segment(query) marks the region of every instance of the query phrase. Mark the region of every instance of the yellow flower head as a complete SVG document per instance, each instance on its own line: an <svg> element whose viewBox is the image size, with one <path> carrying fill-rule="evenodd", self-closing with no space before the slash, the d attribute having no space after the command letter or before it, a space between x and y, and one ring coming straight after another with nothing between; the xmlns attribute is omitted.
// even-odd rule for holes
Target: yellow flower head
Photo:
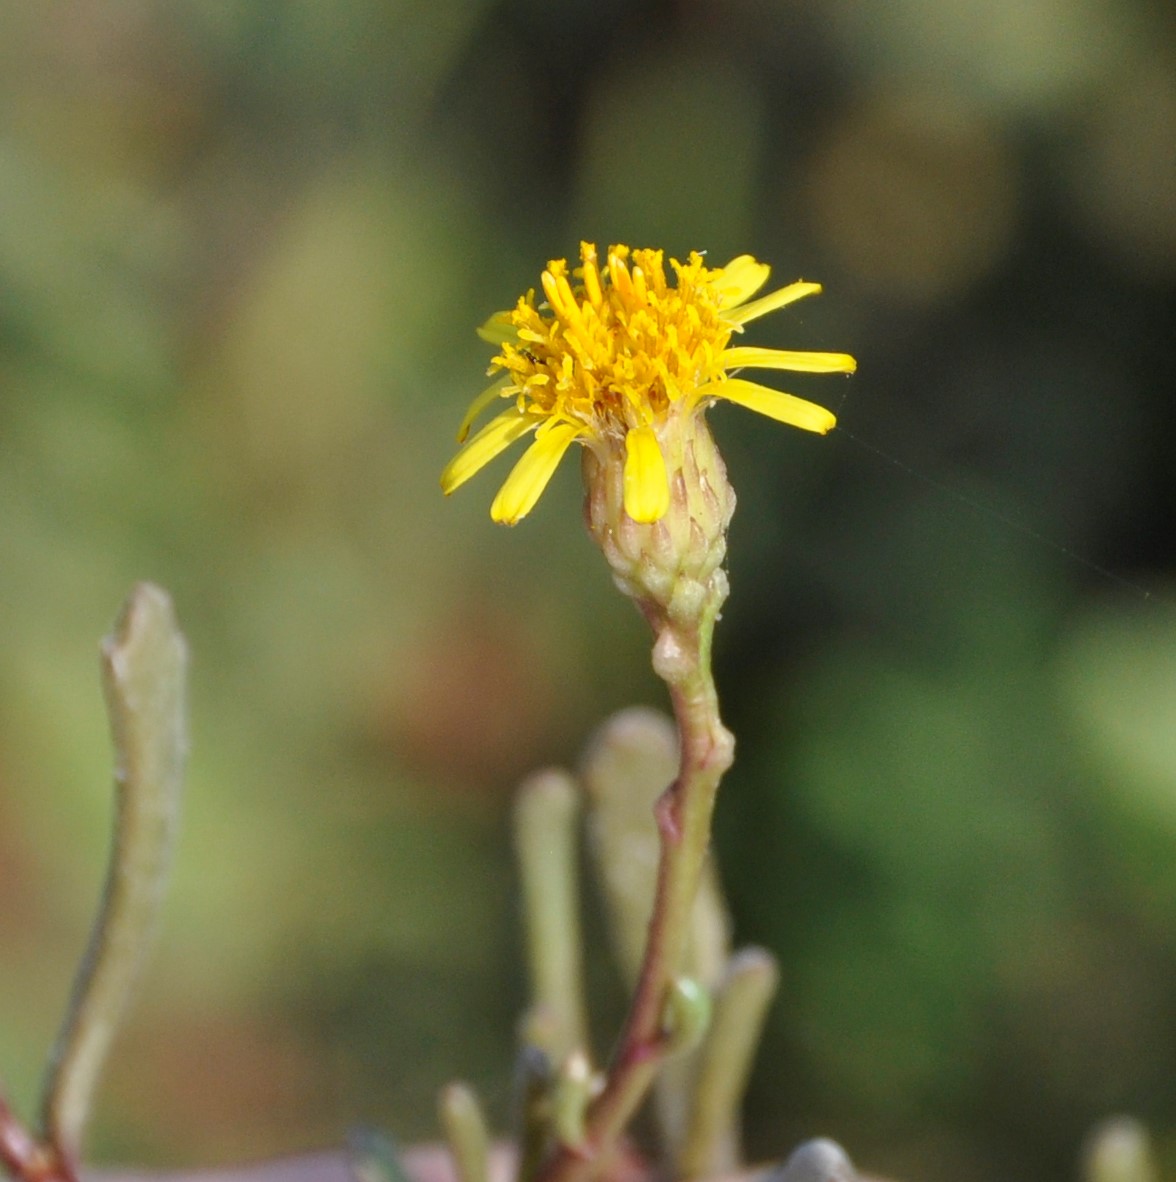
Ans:
<svg viewBox="0 0 1176 1182"><path fill-rule="evenodd" d="M512 310L495 314L479 332L499 348L488 373L498 379L473 402L457 436L464 445L441 474L442 489L448 495L518 439L534 431L535 435L490 506L493 520L514 525L532 509L569 446L577 441L598 454L623 457L623 510L635 523L659 522L670 508L671 480L665 450L669 427L683 416L697 415L721 398L798 428L825 434L835 425L835 416L821 406L731 374L744 369L763 368L815 373L852 373L857 365L847 354L787 351L729 344L747 322L821 290L816 283L797 282L752 300L768 279L769 267L744 254L721 268L709 268L695 251L685 263L669 260L677 284L667 282L663 251L612 246L602 269L594 244L581 243L581 266L570 273L566 260L552 261L542 275L543 303L530 291ZM473 421L499 398L511 403L466 442Z"/></svg>

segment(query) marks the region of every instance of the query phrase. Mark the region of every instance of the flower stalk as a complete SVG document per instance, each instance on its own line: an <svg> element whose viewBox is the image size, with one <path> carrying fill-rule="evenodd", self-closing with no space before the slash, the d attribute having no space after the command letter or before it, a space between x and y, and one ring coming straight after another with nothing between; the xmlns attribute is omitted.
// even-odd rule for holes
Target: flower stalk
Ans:
<svg viewBox="0 0 1176 1182"><path fill-rule="evenodd" d="M561 1148L542 1176L545 1182L581 1182L606 1165L628 1123L645 1098L673 1043L673 1032L665 1028L666 1000L682 965L690 929L693 905L708 854L712 817L718 786L734 755L734 738L721 721L709 657L717 606L686 632L667 624L656 640L655 668L666 677L679 730L681 759L678 777L659 798L654 810L661 850L656 891L643 964L626 1023L602 1092L588 1109L581 1145Z"/></svg>

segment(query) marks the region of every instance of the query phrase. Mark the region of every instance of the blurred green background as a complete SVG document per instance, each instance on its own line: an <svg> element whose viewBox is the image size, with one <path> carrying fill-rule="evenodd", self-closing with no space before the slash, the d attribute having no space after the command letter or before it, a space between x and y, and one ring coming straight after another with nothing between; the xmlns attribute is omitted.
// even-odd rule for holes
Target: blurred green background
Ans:
<svg viewBox="0 0 1176 1182"><path fill-rule="evenodd" d="M788 388L837 410L842 428L824 441L722 408L711 416L741 500L731 536L732 595L718 636L718 677L740 754L720 805L718 842L740 935L780 954L785 978L749 1101L748 1139L755 1156L776 1156L816 1132L842 1138L861 1163L912 1181L1067 1178L1090 1122L1125 1108L1176 1138L1176 349L1176 27L1160 0L648 0L261 0L44 0L0 9L0 1073L27 1112L91 915L107 842L110 772L95 650L132 580L151 577L170 588L192 647L193 755L181 851L159 949L111 1068L93 1136L93 1157L178 1166L332 1145L363 1120L408 1141L434 1136L435 1089L461 1073L507 1117L514 1021L524 999L507 823L511 785L537 763L569 760L604 714L637 701L662 705L643 627L580 530L576 464L566 464L535 513L515 531L492 526L487 506L506 463L445 501L436 480L488 358L472 329L585 239L764 258L780 280L820 279L827 294L755 325L755 344L855 352L855 379L799 379ZM592 965L604 1008L616 1012L604 953Z"/></svg>

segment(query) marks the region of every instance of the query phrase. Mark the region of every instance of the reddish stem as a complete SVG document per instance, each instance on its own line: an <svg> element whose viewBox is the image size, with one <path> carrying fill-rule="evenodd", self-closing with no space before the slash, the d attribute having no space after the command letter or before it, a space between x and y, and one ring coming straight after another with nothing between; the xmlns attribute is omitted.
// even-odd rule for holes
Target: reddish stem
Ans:
<svg viewBox="0 0 1176 1182"><path fill-rule="evenodd" d="M4 1099L0 1097L0 1162L17 1182L79 1182L78 1172L74 1164L66 1160L51 1147L40 1142L15 1115Z"/></svg>
<svg viewBox="0 0 1176 1182"><path fill-rule="evenodd" d="M578 1146L562 1146L541 1174L542 1182L581 1182L607 1168L624 1130L646 1096L669 1047L663 1016L667 994L681 965L689 931L691 911L708 850L712 815L718 784L733 758L733 738L719 720L717 698L708 664L711 620L688 636L676 636L689 655L669 685L680 736L681 758L679 777L659 799L654 809L661 845L656 892L642 968L626 1024L603 1090L588 1110L584 1141Z"/></svg>

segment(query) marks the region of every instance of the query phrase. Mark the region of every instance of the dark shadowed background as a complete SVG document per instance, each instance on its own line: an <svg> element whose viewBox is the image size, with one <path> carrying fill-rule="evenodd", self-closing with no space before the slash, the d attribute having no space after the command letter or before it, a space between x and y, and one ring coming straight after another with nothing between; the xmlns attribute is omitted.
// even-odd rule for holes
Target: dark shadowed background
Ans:
<svg viewBox="0 0 1176 1182"><path fill-rule="evenodd" d="M111 1068L91 1144L96 1159L189 1166L334 1144L362 1121L409 1141L435 1136L435 1090L460 1073L507 1118L514 1019L524 1001L506 819L512 784L537 763L570 760L601 717L632 702L663 703L640 619L616 593L580 526L574 462L517 530L492 526L487 507L505 462L444 501L436 480L488 357L472 329L585 239L764 258L778 280L820 279L826 294L755 325L755 344L854 352L859 375L778 383L837 411L842 429L820 440L727 407L711 415L741 501L731 536L732 595L717 640L718 679L740 752L719 807L719 848L740 936L779 953L785 977L749 1101L749 1147L765 1158L816 1132L840 1137L863 1164L911 1181L1065 1180L1092 1121L1129 1109L1176 1149L1176 348L1176 26L1160 0L686 0L655 2L500 0L47 0L0 9L0 1072L27 1112L93 907L108 836L109 762L95 648L134 579L169 586L192 646L193 755L182 845L159 949ZM603 1010L616 1013L604 952L592 965Z"/></svg>

